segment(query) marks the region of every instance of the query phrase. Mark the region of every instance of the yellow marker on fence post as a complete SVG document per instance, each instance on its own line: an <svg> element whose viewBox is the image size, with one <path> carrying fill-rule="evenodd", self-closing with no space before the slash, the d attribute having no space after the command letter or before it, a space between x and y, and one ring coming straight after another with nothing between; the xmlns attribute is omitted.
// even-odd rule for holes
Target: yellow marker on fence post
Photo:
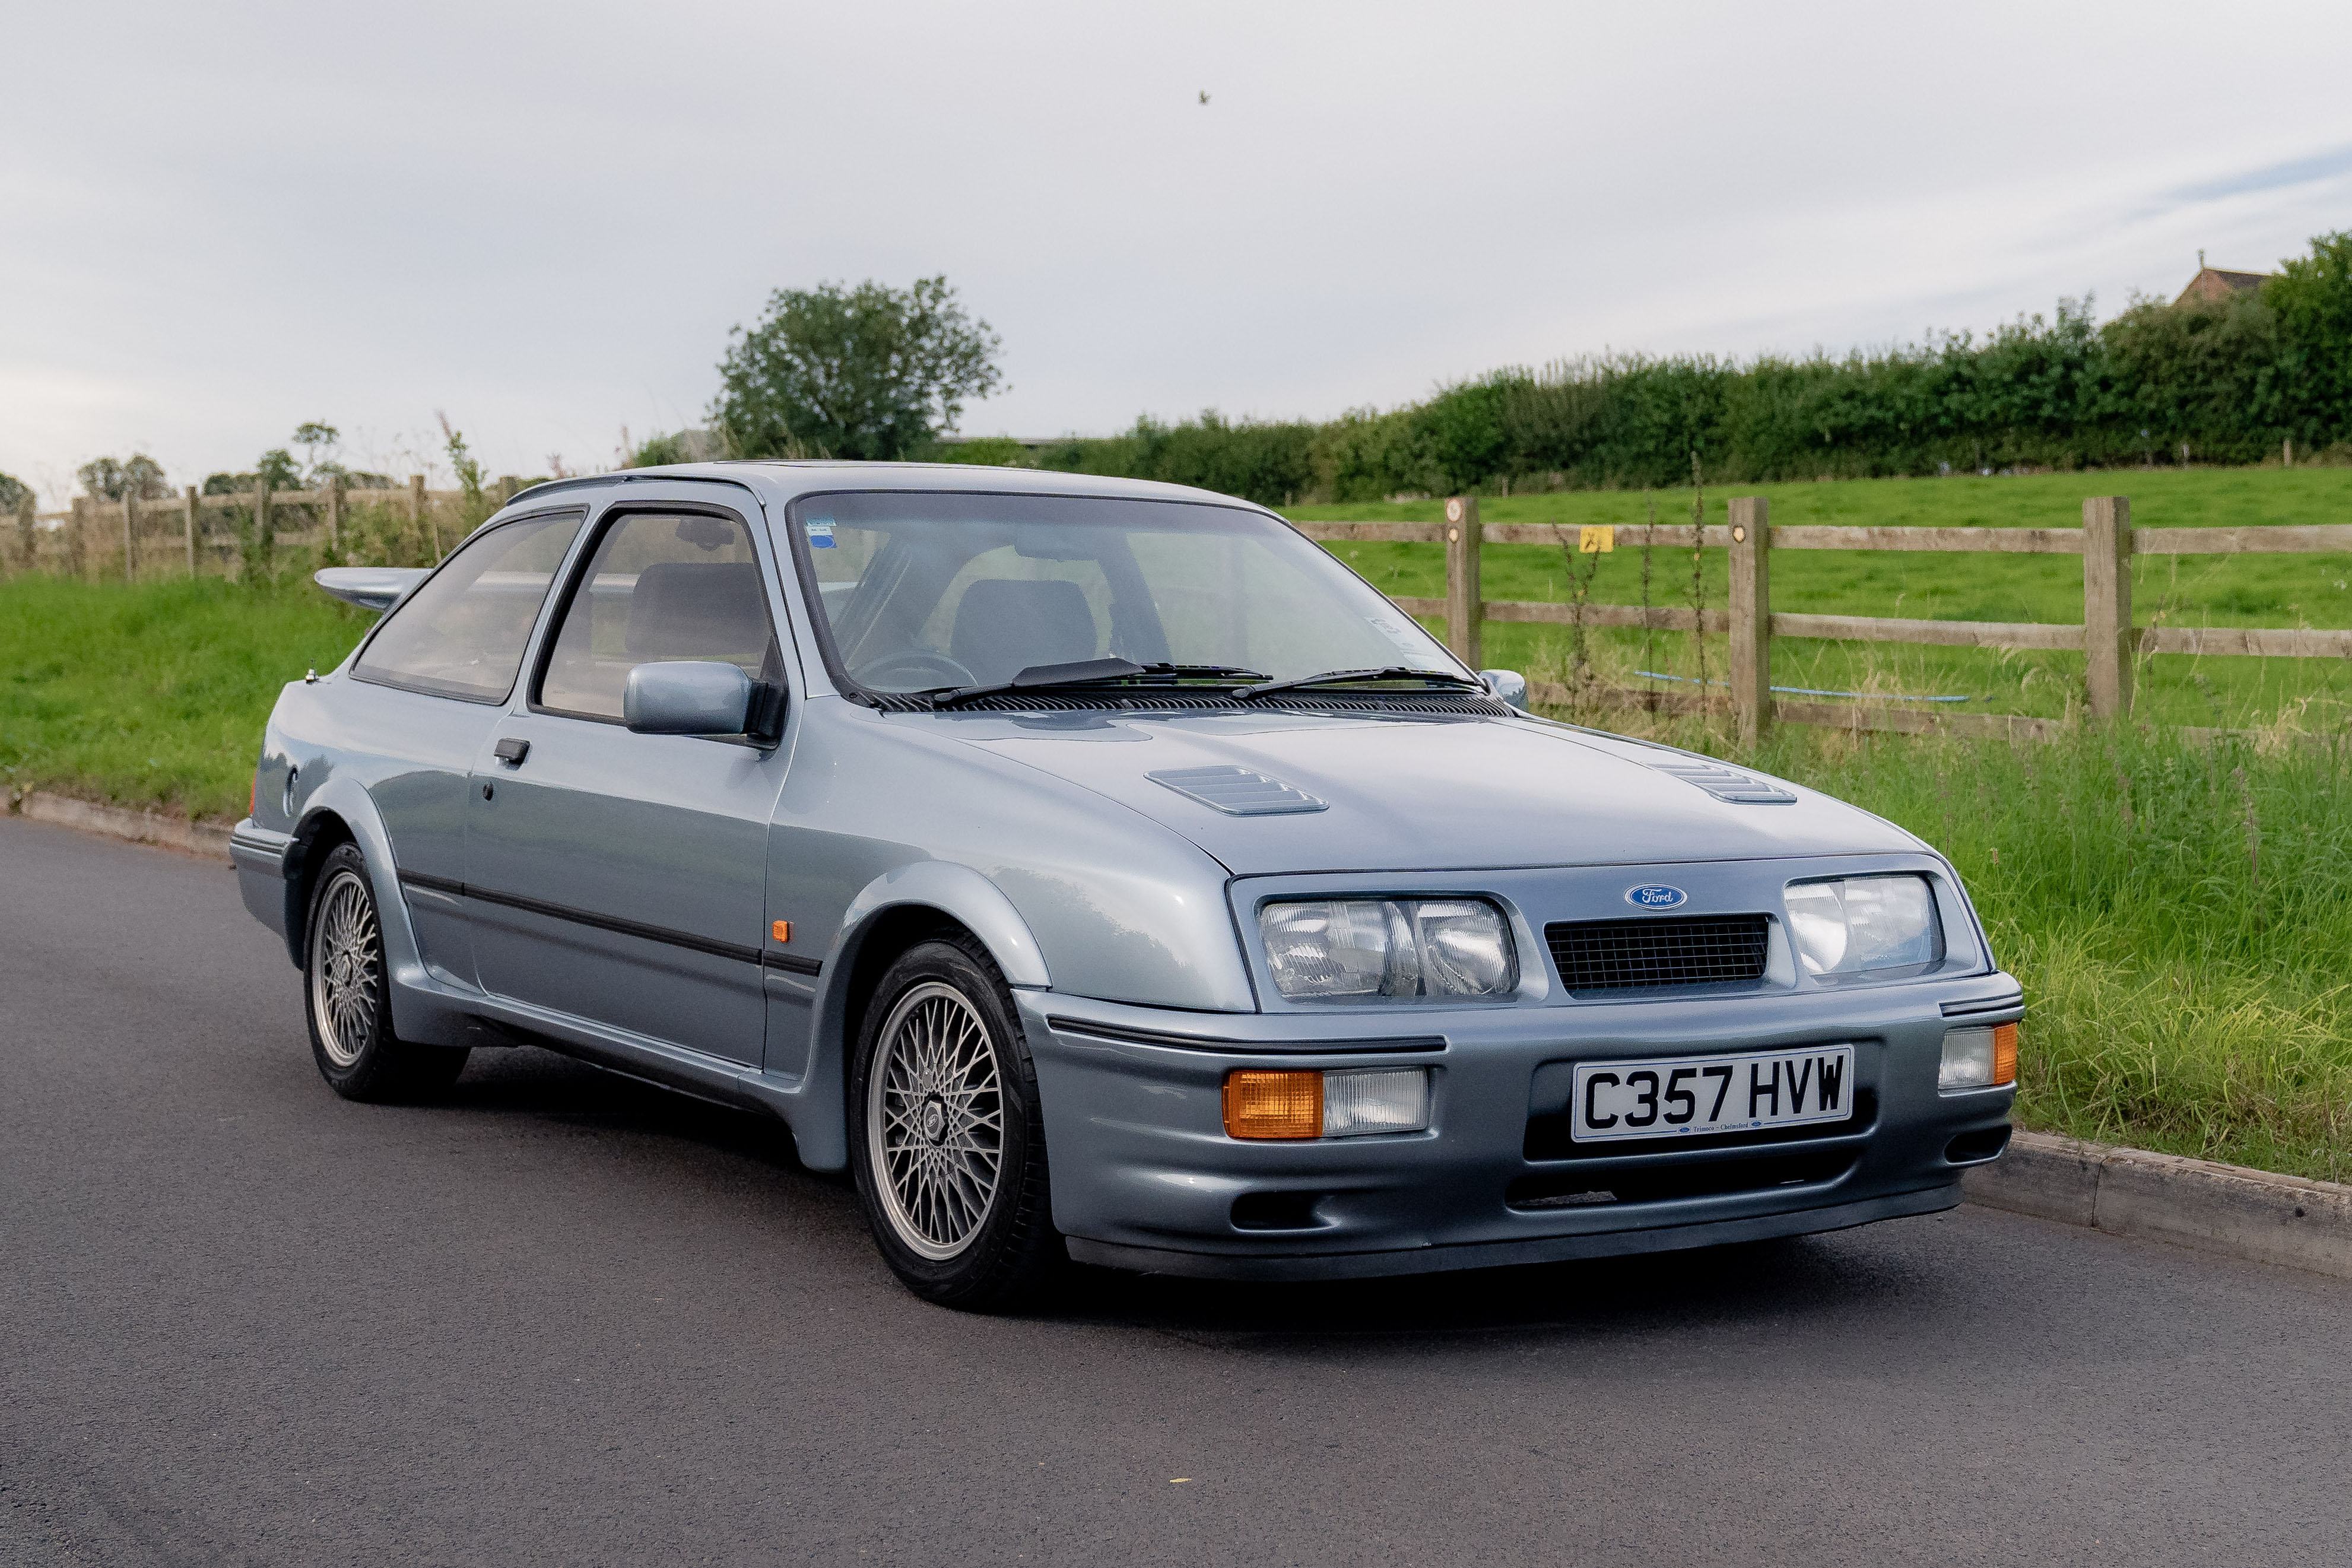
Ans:
<svg viewBox="0 0 2352 1568"><path fill-rule="evenodd" d="M1769 688L1769 508L1765 498L1748 497L1730 500L1729 596L1729 682L1740 741L1745 744L1755 744L1770 725L1772 699Z"/></svg>
<svg viewBox="0 0 2352 1568"><path fill-rule="evenodd" d="M1484 609L1480 571L1483 531L1476 496L1450 498L1445 503L1446 589L1447 642L1450 649L1472 669L1479 668L1482 657L1482 620Z"/></svg>
<svg viewBox="0 0 2352 1568"><path fill-rule="evenodd" d="M1580 553L1613 552L1613 525L1582 526L1580 531L1579 550Z"/></svg>

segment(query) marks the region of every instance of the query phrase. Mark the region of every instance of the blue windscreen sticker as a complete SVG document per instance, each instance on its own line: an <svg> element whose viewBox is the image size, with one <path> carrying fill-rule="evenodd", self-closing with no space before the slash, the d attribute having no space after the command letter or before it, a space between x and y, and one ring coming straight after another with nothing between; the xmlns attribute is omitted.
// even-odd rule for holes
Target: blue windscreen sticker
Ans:
<svg viewBox="0 0 2352 1568"><path fill-rule="evenodd" d="M813 549L825 549L835 548L834 519L811 519L804 524L809 546Z"/></svg>

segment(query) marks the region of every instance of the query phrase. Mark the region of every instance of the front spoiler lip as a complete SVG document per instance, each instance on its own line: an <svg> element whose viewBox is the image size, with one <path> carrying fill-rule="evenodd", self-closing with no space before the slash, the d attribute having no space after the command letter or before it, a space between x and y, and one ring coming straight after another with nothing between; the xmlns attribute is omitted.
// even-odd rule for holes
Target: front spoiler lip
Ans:
<svg viewBox="0 0 2352 1568"><path fill-rule="evenodd" d="M1070 1258L1080 1263L1155 1274L1239 1281L1293 1282L1351 1279L1641 1255L1834 1231L1885 1219L1942 1212L1963 1201L1957 1170L1949 1183L1847 1203L1759 1215L1583 1234L1341 1253L1208 1253L1109 1243L1072 1237L1066 1238Z"/></svg>

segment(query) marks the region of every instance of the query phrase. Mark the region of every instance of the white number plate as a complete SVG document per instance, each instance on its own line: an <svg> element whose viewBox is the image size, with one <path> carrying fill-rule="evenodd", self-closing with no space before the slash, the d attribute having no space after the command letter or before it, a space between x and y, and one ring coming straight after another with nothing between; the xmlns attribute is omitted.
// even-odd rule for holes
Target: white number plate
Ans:
<svg viewBox="0 0 2352 1568"><path fill-rule="evenodd" d="M1577 1064L1570 1137L1580 1142L1696 1136L1844 1121L1853 1113L1853 1047L1842 1045L1765 1053Z"/></svg>

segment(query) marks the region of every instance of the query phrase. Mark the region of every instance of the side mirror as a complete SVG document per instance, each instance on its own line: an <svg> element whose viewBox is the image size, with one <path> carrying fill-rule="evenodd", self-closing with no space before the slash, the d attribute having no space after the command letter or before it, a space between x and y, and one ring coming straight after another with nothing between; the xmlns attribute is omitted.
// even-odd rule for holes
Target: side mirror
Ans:
<svg viewBox="0 0 2352 1568"><path fill-rule="evenodd" d="M1490 693L1497 700L1516 708L1526 709L1528 702L1528 682L1520 672L1497 668L1479 671L1480 679L1485 681Z"/></svg>
<svg viewBox="0 0 2352 1568"><path fill-rule="evenodd" d="M629 670L624 694L624 718L628 729L637 733L732 736L748 732L757 687L736 664L719 661L674 661L641 664Z"/></svg>

